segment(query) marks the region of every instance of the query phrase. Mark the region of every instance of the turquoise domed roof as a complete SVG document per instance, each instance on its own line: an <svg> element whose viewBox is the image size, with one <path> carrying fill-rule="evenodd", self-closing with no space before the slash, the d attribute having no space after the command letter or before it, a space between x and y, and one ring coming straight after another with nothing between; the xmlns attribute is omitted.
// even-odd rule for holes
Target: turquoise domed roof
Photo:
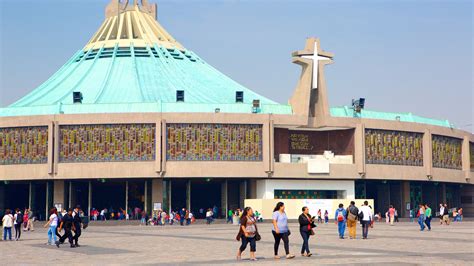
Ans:
<svg viewBox="0 0 474 266"><path fill-rule="evenodd" d="M107 10L108 17L87 45L71 57L69 61L44 83L16 102L5 108L0 108L0 116L35 115L65 113L153 112L214 112L217 107L221 112L244 113L256 112L252 104L255 99L260 101L259 113L292 114L290 105L282 105L264 97L241 85L217 70L191 51L186 49L169 35L157 22L152 15L156 10L146 6L139 6L135 0L133 5L127 5L121 4L120 10ZM74 103L73 98L74 92L82 94L82 103ZM184 93L184 98L177 99L178 93ZM108 8L113 8L117 3L111 3ZM236 94L242 95L238 101L236 101Z"/></svg>

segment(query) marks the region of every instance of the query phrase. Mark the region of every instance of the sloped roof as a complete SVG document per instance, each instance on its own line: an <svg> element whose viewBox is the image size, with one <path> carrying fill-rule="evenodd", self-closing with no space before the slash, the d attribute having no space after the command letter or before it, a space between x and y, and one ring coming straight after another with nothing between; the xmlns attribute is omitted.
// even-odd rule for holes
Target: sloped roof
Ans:
<svg viewBox="0 0 474 266"><path fill-rule="evenodd" d="M348 117L357 118L376 119L396 121L406 122L410 122L426 124L445 127L453 127L448 120L442 120L427 118L415 115L411 113L406 113L384 112L375 111L364 109L362 109L360 113L355 112L353 108L348 106L344 106L340 107L334 107L330 108L330 112L331 116L336 117Z"/></svg>
<svg viewBox="0 0 474 266"><path fill-rule="evenodd" d="M16 102L5 108L0 108L0 116L10 116L67 113L149 112L214 112L217 107L222 112L251 113L253 100L260 100L260 106L259 113L292 114L290 105L281 105L248 89L217 70L191 51L186 49L165 31L152 16L157 11L144 0L140 6L136 0L132 3L113 0L107 8L105 21L86 46L71 57L69 61L44 83ZM82 104L73 104L73 92L82 92ZM178 90L184 91L184 102L177 102L176 95ZM236 103L236 92L243 92L243 102Z"/></svg>

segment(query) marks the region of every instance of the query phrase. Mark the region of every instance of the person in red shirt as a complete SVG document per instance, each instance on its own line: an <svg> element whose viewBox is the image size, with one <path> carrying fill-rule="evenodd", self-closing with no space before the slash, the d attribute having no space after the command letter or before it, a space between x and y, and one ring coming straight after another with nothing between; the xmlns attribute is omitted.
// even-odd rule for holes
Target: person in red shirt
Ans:
<svg viewBox="0 0 474 266"><path fill-rule="evenodd" d="M395 208L392 206L394 205L390 205L388 212L390 219L390 225L392 226L394 225L395 213Z"/></svg>

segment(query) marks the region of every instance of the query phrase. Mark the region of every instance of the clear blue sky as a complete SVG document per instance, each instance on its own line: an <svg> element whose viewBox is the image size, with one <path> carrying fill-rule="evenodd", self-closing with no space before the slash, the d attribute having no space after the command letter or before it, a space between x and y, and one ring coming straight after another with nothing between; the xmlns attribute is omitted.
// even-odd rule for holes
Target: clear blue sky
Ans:
<svg viewBox="0 0 474 266"><path fill-rule="evenodd" d="M158 20L171 34L187 48L195 52L212 65L242 84L257 92L282 103L286 103L294 90L300 71L300 67L291 63L291 52L303 48L307 36L321 37L322 49L335 53L335 63L325 68L331 106L348 105L353 97L366 97L366 108L383 111L409 112L428 117L449 120L457 126L473 132L473 108L473 5L471 1L265 1L165 1L149 0L158 3ZM0 0L0 106L6 106L23 96L48 78L75 52L83 47L104 19L104 9L109 0Z"/></svg>

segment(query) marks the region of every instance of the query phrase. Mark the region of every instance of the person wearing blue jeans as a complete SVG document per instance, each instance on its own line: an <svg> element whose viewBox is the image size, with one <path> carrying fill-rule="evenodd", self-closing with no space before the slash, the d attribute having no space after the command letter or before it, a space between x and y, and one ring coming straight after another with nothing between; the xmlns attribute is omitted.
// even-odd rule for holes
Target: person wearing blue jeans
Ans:
<svg viewBox="0 0 474 266"><path fill-rule="evenodd" d="M424 225L425 219L425 208L421 203L419 206L419 213L418 222L420 226L420 231L424 231L425 227L425 223Z"/></svg>
<svg viewBox="0 0 474 266"><path fill-rule="evenodd" d="M343 204L341 203L335 213L335 219L338 226L338 230L339 236L340 239L344 239L344 234L346 226L347 212L343 207Z"/></svg>
<svg viewBox="0 0 474 266"><path fill-rule="evenodd" d="M12 227L4 227L3 240L7 240L7 236L8 234L8 239L11 240L12 240L12 233L11 231Z"/></svg>
<svg viewBox="0 0 474 266"><path fill-rule="evenodd" d="M57 240L57 228L59 220L57 213L57 209L56 208L52 208L49 213L50 214L48 222L44 225L45 228L49 226L47 234L48 234L48 244L50 245L54 245Z"/></svg>
<svg viewBox="0 0 474 266"><path fill-rule="evenodd" d="M8 238L11 242L12 238L12 228L14 221L14 219L11 213L10 209L7 209L3 218L2 217L3 231L3 240L7 240L7 236L8 234Z"/></svg>

